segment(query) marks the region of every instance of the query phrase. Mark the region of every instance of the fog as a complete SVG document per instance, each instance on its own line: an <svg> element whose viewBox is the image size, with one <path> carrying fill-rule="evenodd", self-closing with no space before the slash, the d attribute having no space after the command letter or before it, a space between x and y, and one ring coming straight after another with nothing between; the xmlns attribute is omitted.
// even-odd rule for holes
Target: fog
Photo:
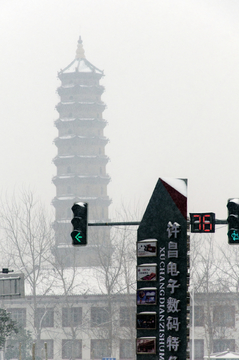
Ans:
<svg viewBox="0 0 239 360"><path fill-rule="evenodd" d="M188 196L189 212L212 211L216 213L216 217L225 219L227 215L226 204L229 197L239 197L239 170L238 161L239 107L238 103L239 89L239 3L235 0L163 0L155 1L129 0L53 0L49 1L11 0L1 0L0 5L0 77L0 114L1 122L0 145L1 156L0 161L1 172L0 187L2 195L22 186L31 186L48 206L55 195L55 187L50 181L57 171L51 161L57 152L53 140L58 135L53 123L58 116L55 107L59 100L56 90L60 83L57 79L57 72L68 65L75 58L78 36L82 36L86 58L97 67L106 73L102 83L106 89L102 99L108 105L103 115L109 124L104 132L110 141L105 150L111 160L106 169L112 179L108 189L109 195L112 199L112 213L123 205L133 213L136 207L139 215L143 212L159 177L177 177L188 178Z"/></svg>

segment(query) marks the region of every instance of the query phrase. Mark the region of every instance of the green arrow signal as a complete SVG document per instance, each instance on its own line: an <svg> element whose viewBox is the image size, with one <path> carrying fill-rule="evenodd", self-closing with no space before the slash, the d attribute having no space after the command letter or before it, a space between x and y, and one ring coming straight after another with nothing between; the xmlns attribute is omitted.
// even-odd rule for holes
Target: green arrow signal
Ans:
<svg viewBox="0 0 239 360"><path fill-rule="evenodd" d="M81 240L82 238L82 236L80 232L75 236L75 239L79 242L81 242L80 238Z"/></svg>
<svg viewBox="0 0 239 360"><path fill-rule="evenodd" d="M234 241L235 241L239 240L239 235L236 231L235 233L235 229L232 234L231 235L231 236L233 240Z"/></svg>

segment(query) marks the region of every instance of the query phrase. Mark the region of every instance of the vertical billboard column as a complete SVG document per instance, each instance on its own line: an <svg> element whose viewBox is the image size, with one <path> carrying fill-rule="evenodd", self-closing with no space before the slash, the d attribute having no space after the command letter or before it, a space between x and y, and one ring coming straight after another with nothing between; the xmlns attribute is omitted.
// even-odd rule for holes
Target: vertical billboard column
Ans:
<svg viewBox="0 0 239 360"><path fill-rule="evenodd" d="M137 316L136 322L137 334L136 346L137 360L169 360L186 359L187 343L187 179L160 178L157 183L138 229L137 240Z"/></svg>

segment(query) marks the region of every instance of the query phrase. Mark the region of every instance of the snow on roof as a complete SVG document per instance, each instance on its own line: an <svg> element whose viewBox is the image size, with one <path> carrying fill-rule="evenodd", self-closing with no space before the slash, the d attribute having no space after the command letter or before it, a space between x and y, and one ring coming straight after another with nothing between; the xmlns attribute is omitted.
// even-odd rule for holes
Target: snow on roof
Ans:
<svg viewBox="0 0 239 360"><path fill-rule="evenodd" d="M63 179L67 179L71 178L76 177L83 179L90 179L88 178L93 179L91 178L96 179L109 179L109 176L108 175L104 176L94 175L82 175L72 174L70 175L58 175L53 178L56 179L56 178Z"/></svg>
<svg viewBox="0 0 239 360"><path fill-rule="evenodd" d="M81 85L77 84L77 86L84 88L91 88L97 86L95 85L87 85L79 84Z"/></svg>
<svg viewBox="0 0 239 360"><path fill-rule="evenodd" d="M57 200L71 200L75 199L75 196L63 196L59 197L56 197Z"/></svg>
<svg viewBox="0 0 239 360"><path fill-rule="evenodd" d="M81 104L85 104L89 105L96 104L102 104L103 102L102 103L89 101L79 102L81 101L61 101L60 104L65 105Z"/></svg>
<svg viewBox="0 0 239 360"><path fill-rule="evenodd" d="M63 88L71 88L75 86L75 84L73 83L69 84L66 84L60 86Z"/></svg>
<svg viewBox="0 0 239 360"><path fill-rule="evenodd" d="M77 157L84 158L96 158L100 156L96 155L77 155Z"/></svg>
<svg viewBox="0 0 239 360"><path fill-rule="evenodd" d="M239 353L234 352L230 352L229 350L226 351L218 353L215 353L210 355L210 359L221 359L221 360L225 359L229 360L231 359L235 359L233 360L237 359L239 360ZM204 356L204 359L208 359L208 356Z"/></svg>
<svg viewBox="0 0 239 360"><path fill-rule="evenodd" d="M81 155L75 154L77 155L59 155L54 158L55 159L65 159L78 157L79 158L93 159L100 158L107 158L107 156L105 155Z"/></svg>
<svg viewBox="0 0 239 360"><path fill-rule="evenodd" d="M61 101L60 104L67 105L72 105L76 103L73 101L64 101L66 102Z"/></svg>
<svg viewBox="0 0 239 360"><path fill-rule="evenodd" d="M76 198L75 196L61 196L59 197L55 197L55 199L60 200L72 200ZM87 196L89 197L83 197L82 195L81 199L95 200L99 198L97 197L91 197Z"/></svg>
<svg viewBox="0 0 239 360"><path fill-rule="evenodd" d="M180 193L186 197L187 197L187 185L185 181L185 179L177 178L167 178L161 177L161 179L175 189Z"/></svg>
<svg viewBox="0 0 239 360"><path fill-rule="evenodd" d="M76 175L63 175L59 176L55 176L54 179L57 178L65 179L69 179L75 176Z"/></svg>
<svg viewBox="0 0 239 360"><path fill-rule="evenodd" d="M73 158L76 156L74 155L58 155L57 157L61 159L64 159Z"/></svg>
<svg viewBox="0 0 239 360"><path fill-rule="evenodd" d="M139 314L156 314L156 312L154 311L145 311L143 312L139 312Z"/></svg>
<svg viewBox="0 0 239 360"><path fill-rule="evenodd" d="M141 288L137 289L139 290L157 290L157 288L155 287L143 287Z"/></svg>
<svg viewBox="0 0 239 360"><path fill-rule="evenodd" d="M109 140L104 136L84 136L71 134L69 135L65 135L57 137L54 141L59 140L57 139L63 140L67 140L75 138L84 139L94 139Z"/></svg>
<svg viewBox="0 0 239 360"><path fill-rule="evenodd" d="M95 118L78 118L78 120L88 121L88 120L96 120ZM99 120L97 119L97 120Z"/></svg>
<svg viewBox="0 0 239 360"><path fill-rule="evenodd" d="M72 83L68 84L63 84L59 87L64 89L67 88L72 88L78 86L76 87L85 88L89 88L98 87L98 88L102 85L89 85L79 84Z"/></svg>
<svg viewBox="0 0 239 360"><path fill-rule="evenodd" d="M74 121L77 119L75 118L61 118L56 121L58 121L59 120L63 122Z"/></svg>
<svg viewBox="0 0 239 360"><path fill-rule="evenodd" d="M239 204L239 199L237 198L233 198L228 200L230 202L236 203L234 204Z"/></svg>
<svg viewBox="0 0 239 360"><path fill-rule="evenodd" d="M146 267L157 266L157 263L146 263L138 265L140 267Z"/></svg>
<svg viewBox="0 0 239 360"><path fill-rule="evenodd" d="M71 135L67 135L61 136L55 139L63 139L63 140L67 139L71 139L76 137L76 135L70 134Z"/></svg>
<svg viewBox="0 0 239 360"><path fill-rule="evenodd" d="M95 121L95 120L103 122L106 121L102 119L90 118L60 118L59 120L63 122L76 121L76 120L85 121Z"/></svg>
<svg viewBox="0 0 239 360"><path fill-rule="evenodd" d="M159 240L152 238L148 238L150 239L141 240L137 242L139 243L150 242L148 241L152 242L156 242Z"/></svg>
<svg viewBox="0 0 239 360"><path fill-rule="evenodd" d="M82 102L79 101L76 103L81 104L93 104L98 102L92 102L86 101L84 102L80 101Z"/></svg>

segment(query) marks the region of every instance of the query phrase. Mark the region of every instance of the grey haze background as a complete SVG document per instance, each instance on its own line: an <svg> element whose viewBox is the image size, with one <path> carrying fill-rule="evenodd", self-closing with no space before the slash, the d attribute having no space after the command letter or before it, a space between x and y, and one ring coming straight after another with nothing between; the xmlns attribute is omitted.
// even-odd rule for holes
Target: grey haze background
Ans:
<svg viewBox="0 0 239 360"><path fill-rule="evenodd" d="M46 204L50 203L56 192L50 180L57 172L51 161L57 152L52 140L58 135L53 123L58 115L54 108L59 99L55 91L59 84L56 72L65 67L74 59L78 37L81 34L87 59L106 73L102 84L107 88L103 98L107 105L104 115L109 124L105 132L111 141L106 149L111 161L107 168L112 180L109 187L109 195L113 199L112 210L120 208L122 202L133 211L139 205L141 216L159 177L183 177L189 179L189 212L200 211L215 211L217 218L227 218L226 202L229 197L239 197L239 170L238 161L239 123L238 119L239 111L239 2L231 0L81 0L0 0L0 102L1 130L0 134L1 168L0 186L2 194L25 184L33 187Z"/></svg>

